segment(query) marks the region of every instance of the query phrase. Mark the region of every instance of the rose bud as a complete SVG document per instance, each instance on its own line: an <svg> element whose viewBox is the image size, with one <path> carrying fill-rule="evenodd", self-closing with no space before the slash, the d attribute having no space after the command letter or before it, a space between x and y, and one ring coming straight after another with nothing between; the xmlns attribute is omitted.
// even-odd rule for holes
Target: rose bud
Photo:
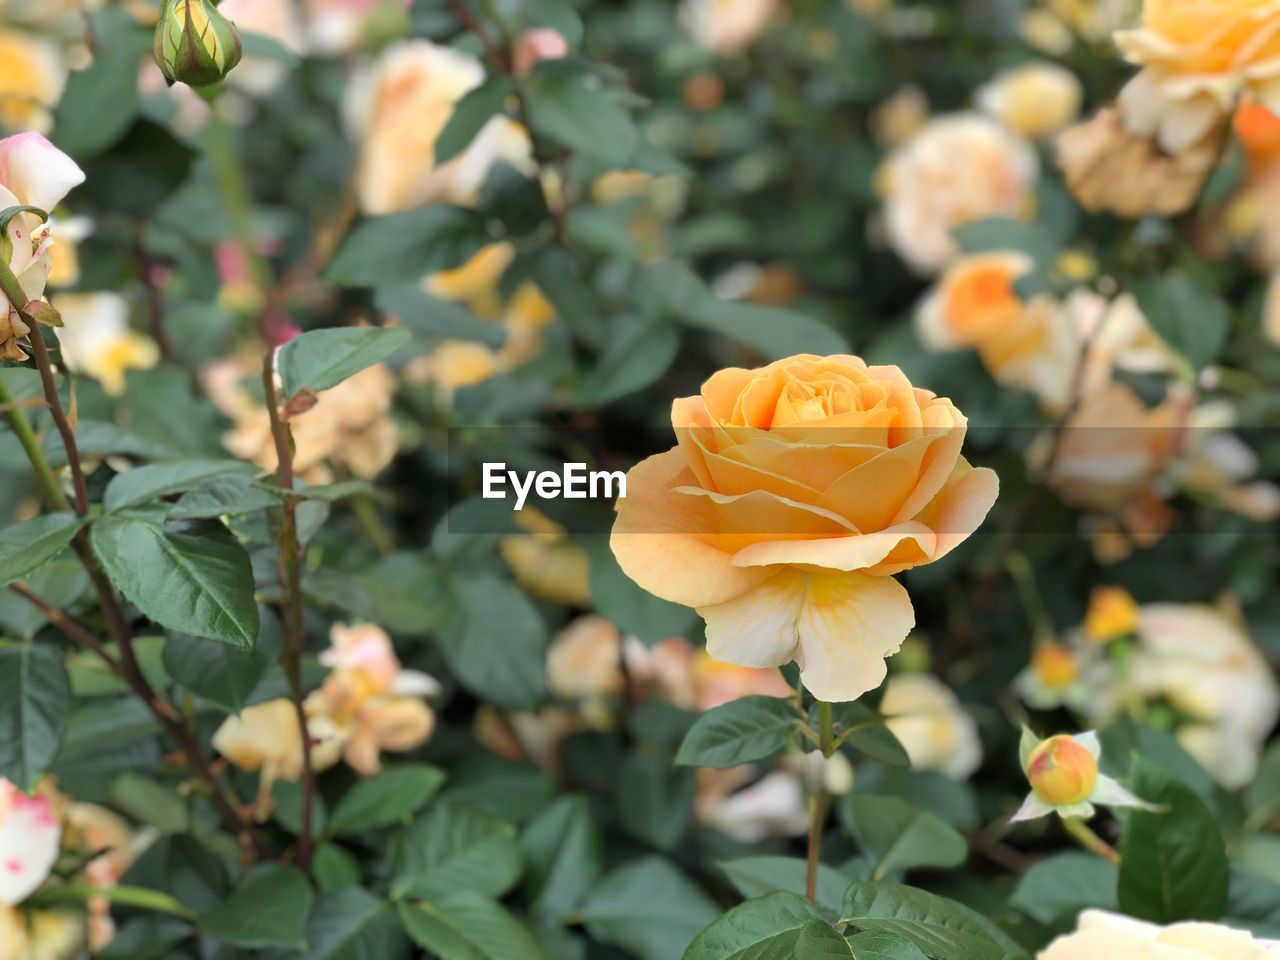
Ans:
<svg viewBox="0 0 1280 960"><path fill-rule="evenodd" d="M169 84L184 82L193 87L206 86L222 80L240 61L242 54L241 42L235 26L215 8L211 0L166 0L155 29L153 54Z"/></svg>
<svg viewBox="0 0 1280 960"><path fill-rule="evenodd" d="M1098 779L1098 762L1091 752L1070 736L1058 735L1042 742L1031 755L1026 768L1027 777L1035 793L1046 803L1056 806L1067 806L1084 802L1093 795Z"/></svg>

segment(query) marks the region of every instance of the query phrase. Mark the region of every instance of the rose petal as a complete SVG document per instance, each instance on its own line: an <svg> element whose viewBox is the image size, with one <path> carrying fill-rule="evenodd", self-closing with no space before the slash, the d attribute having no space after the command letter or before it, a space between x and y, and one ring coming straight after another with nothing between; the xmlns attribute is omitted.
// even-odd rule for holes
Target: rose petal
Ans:
<svg viewBox="0 0 1280 960"><path fill-rule="evenodd" d="M795 658L801 664L803 684L819 699L834 702L853 700L882 683L887 672L885 658L896 652L914 624L914 614L906 589L890 578L873 577L857 573L823 574L790 570L782 572L733 601L697 610L707 622L707 651L715 658L746 666L776 666Z"/></svg>
<svg viewBox="0 0 1280 960"><path fill-rule="evenodd" d="M713 605L735 598L768 577L772 571L736 569L731 556L708 539L719 531L719 522L709 499L671 496L672 487L692 484L695 478L679 448L646 459L632 468L627 478L627 496L618 500L617 517L609 544L624 572L644 589L664 599L688 606Z"/></svg>

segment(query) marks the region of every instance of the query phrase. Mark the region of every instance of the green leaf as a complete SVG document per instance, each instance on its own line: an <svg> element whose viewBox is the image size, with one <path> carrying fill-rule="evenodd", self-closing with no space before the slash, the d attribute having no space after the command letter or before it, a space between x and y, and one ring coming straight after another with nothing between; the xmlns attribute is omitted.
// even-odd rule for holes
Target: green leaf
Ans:
<svg viewBox="0 0 1280 960"><path fill-rule="evenodd" d="M669 960L680 955L696 934L714 920L719 910L706 894L666 860L656 857L649 857L619 867L608 874L596 885L579 912L592 938L622 949L637 960Z"/></svg>
<svg viewBox="0 0 1280 960"><path fill-rule="evenodd" d="M421 209L367 220L349 234L327 269L327 278L340 285L377 287L388 284L418 282L428 274L460 266L490 240L482 217L474 211L433 203Z"/></svg>
<svg viewBox="0 0 1280 960"><path fill-rule="evenodd" d="M83 520L74 513L53 513L39 516L0 530L0 588L21 579L61 553L83 525Z"/></svg>
<svg viewBox="0 0 1280 960"><path fill-rule="evenodd" d="M1142 311L1155 331L1197 371L1216 360L1224 344L1230 328L1230 312L1225 302L1202 282L1198 283L1181 272L1172 271L1160 277L1142 279L1135 284L1134 293Z"/></svg>
<svg viewBox="0 0 1280 960"><path fill-rule="evenodd" d="M375 293L375 305L384 312L395 315L405 327L422 336L472 341L477 341L495 349L500 347L507 341L507 330L500 324L477 316L464 305L435 297L423 290L421 281L414 283L379 288Z"/></svg>
<svg viewBox="0 0 1280 960"><path fill-rule="evenodd" d="M393 906L387 901L364 889L352 887L341 891L319 895L311 913L306 932L306 960L393 960L407 953L407 942Z"/></svg>
<svg viewBox="0 0 1280 960"><path fill-rule="evenodd" d="M559 919L576 908L591 889L602 871L603 857L600 829L591 814L588 801L584 796L575 794L560 797L527 824L519 836L526 866L522 885L536 912Z"/></svg>
<svg viewBox="0 0 1280 960"><path fill-rule="evenodd" d="M849 942L826 922L822 920L811 920L801 930L794 949L794 960L850 960L854 959L854 952Z"/></svg>
<svg viewBox="0 0 1280 960"><path fill-rule="evenodd" d="M545 692L545 653L547 642L546 628L536 608L508 582L494 575L485 573L452 579L448 588L452 602L445 627L438 633L438 642L449 666L464 687L486 700L503 707L528 708L538 704Z"/></svg>
<svg viewBox="0 0 1280 960"><path fill-rule="evenodd" d="M630 115L597 76L570 60L545 64L524 82L524 96L529 122L533 130L569 149L598 159L609 166L626 167L640 143L640 134Z"/></svg>
<svg viewBox="0 0 1280 960"><path fill-rule="evenodd" d="M481 85L472 89L456 103L446 124L434 142L434 163L438 166L448 162L467 148L490 119L501 111L506 100L515 89L515 82L509 77L500 75L489 78Z"/></svg>
<svg viewBox="0 0 1280 960"><path fill-rule="evenodd" d="M278 506L282 500L270 491L257 484L251 474L218 477L184 494L168 511L168 519L213 519L226 516L238 516Z"/></svg>
<svg viewBox="0 0 1280 960"><path fill-rule="evenodd" d="M784 749L799 721L790 699L761 696L751 696L737 699L706 712L694 723L679 750L675 762L682 765L718 768L729 767L764 759Z"/></svg>
<svg viewBox="0 0 1280 960"><path fill-rule="evenodd" d="M679 330L671 324L661 321L646 322L633 317L625 317L614 323L606 346L595 367L590 370L579 385L574 404L580 408L599 407L649 386L667 372L676 356L680 342Z"/></svg>
<svg viewBox="0 0 1280 960"><path fill-rule="evenodd" d="M333 893L361 884L361 866L356 857L343 847L332 841L323 844L316 852L313 859L311 872L318 890L322 893Z"/></svg>
<svg viewBox="0 0 1280 960"><path fill-rule="evenodd" d="M863 931L874 931L896 936L913 944L929 956L951 960L1024 960L1026 952L990 921L963 905L916 888L886 882L860 881L852 884L846 892L841 920Z"/></svg>
<svg viewBox="0 0 1280 960"><path fill-rule="evenodd" d="M878 880L895 871L920 867L950 868L962 864L968 856L968 846L963 836L931 812L915 809L899 798L866 794L851 794L840 804L840 814L845 827L858 842L864 853L871 855L877 862L874 878Z"/></svg>
<svg viewBox="0 0 1280 960"><path fill-rule="evenodd" d="M305 933L313 898L310 887L302 873L295 869L272 864L263 864L251 868L225 900L203 914L198 923L202 932L230 946L251 949L283 947L301 950L306 948Z"/></svg>
<svg viewBox="0 0 1280 960"><path fill-rule="evenodd" d="M392 896L397 899L439 896L441 892L467 890L494 897L504 895L518 879L521 869L521 855L514 826L509 822L474 809L456 804L439 804L408 828L398 842L391 882Z"/></svg>
<svg viewBox="0 0 1280 960"><path fill-rule="evenodd" d="M842 335L830 327L801 313L780 308L745 302L728 301L709 295L692 302L680 316L688 325L717 333L755 349L765 360L775 360L802 353L825 354L849 353L849 344Z"/></svg>
<svg viewBox="0 0 1280 960"><path fill-rule="evenodd" d="M1247 789L1244 796L1246 810L1252 818L1260 819L1280 812L1280 742L1273 742L1263 757L1253 783Z"/></svg>
<svg viewBox="0 0 1280 960"><path fill-rule="evenodd" d="M719 862L718 868L743 897L748 899L757 898L769 893L780 891L796 892L804 889L806 884L807 862L802 858L764 855ZM836 914L839 910L850 879L833 867L818 863L817 905Z"/></svg>
<svg viewBox="0 0 1280 960"><path fill-rule="evenodd" d="M528 930L499 904L473 890L446 891L426 902L400 905L399 914L405 929L417 944L441 960L548 960Z"/></svg>
<svg viewBox="0 0 1280 960"><path fill-rule="evenodd" d="M392 825L409 817L423 806L439 789L446 779L442 770L425 764L404 764L384 770L374 777L357 782L343 797L329 821L329 829L336 834L358 834Z"/></svg>
<svg viewBox="0 0 1280 960"><path fill-rule="evenodd" d="M91 540L94 552L114 586L147 617L164 627L194 636L227 643L245 650L252 649L259 631L259 616L254 597L254 581L247 552L221 523L206 521L163 528L142 520L107 516L93 526Z"/></svg>
<svg viewBox="0 0 1280 960"><path fill-rule="evenodd" d="M91 65L72 72L58 104L55 125L57 146L80 160L100 152L120 139L135 117L139 103L138 76L139 58L150 49L149 31L143 30L124 9L102 9L92 17L92 25L97 47Z"/></svg>
<svg viewBox="0 0 1280 960"><path fill-rule="evenodd" d="M230 475L251 476L258 470L253 465L234 460L212 461L201 460L143 466L118 475L109 483L103 497L103 507L108 512L115 512L200 486L213 479Z"/></svg>
<svg viewBox="0 0 1280 960"><path fill-rule="evenodd" d="M252 650L244 650L220 643L175 632L167 639L163 653L164 668L172 679L199 697L231 712L237 712L245 706L267 673L279 660L284 643L278 620L271 613L260 611L261 625L255 646Z"/></svg>
<svg viewBox="0 0 1280 960"><path fill-rule="evenodd" d="M1229 868L1223 840L1211 812L1190 788L1151 762L1138 758L1132 767L1131 789L1146 801L1168 808L1167 812L1135 810L1128 814L1120 846L1119 903L1122 912L1163 925L1185 920L1217 920L1226 908L1229 880Z"/></svg>
<svg viewBox="0 0 1280 960"><path fill-rule="evenodd" d="M892 767L910 767L910 760L905 749L885 723L885 719L872 709L858 702L848 702L833 705L833 725L837 737L843 737L847 748ZM855 762L860 758L854 756Z"/></svg>
<svg viewBox="0 0 1280 960"><path fill-rule="evenodd" d="M637 636L644 643L652 645L668 637L685 634L697 619L697 613L691 609L656 597L641 588L623 572L604 538L594 538L590 548L590 582L592 605L599 614L618 626L624 634Z"/></svg>
<svg viewBox="0 0 1280 960"><path fill-rule="evenodd" d="M111 802L117 809L136 820L154 827L162 833L170 834L187 832L191 827L191 820L185 803L172 788L135 772L126 772L115 778L110 787Z"/></svg>
<svg viewBox="0 0 1280 960"><path fill-rule="evenodd" d="M33 790L57 754L70 706L70 685L60 656L54 648L25 643L0 649L0 777L7 779L25 791Z"/></svg>
<svg viewBox="0 0 1280 960"><path fill-rule="evenodd" d="M1038 922L1047 925L1070 922L1083 910L1091 908L1117 911L1119 907L1116 892L1119 874L1116 866L1101 858L1084 852L1070 851L1052 855L1035 863L1019 880L1011 904Z"/></svg>
<svg viewBox="0 0 1280 960"><path fill-rule="evenodd" d="M919 948L909 941L880 931L866 931L852 936L848 941L858 960L929 960Z"/></svg>
<svg viewBox="0 0 1280 960"><path fill-rule="evenodd" d="M278 361L285 397L293 397L305 389L319 392L330 389L354 374L386 359L409 341L412 335L404 328L343 327L310 331L293 338L281 349Z"/></svg>
<svg viewBox="0 0 1280 960"><path fill-rule="evenodd" d="M670 853L676 849L684 835L693 812L693 802L697 787L695 771L681 768L673 768L667 758L634 751L625 758L618 775L616 802L619 821L629 834L659 850Z"/></svg>
<svg viewBox="0 0 1280 960"><path fill-rule="evenodd" d="M1000 217L993 217L965 224L952 230L952 235L965 253L978 253L1002 251L1017 251L1029 255L1039 264L1046 266L1052 264L1059 255L1060 245L1053 235L1038 224Z"/></svg>
<svg viewBox="0 0 1280 960"><path fill-rule="evenodd" d="M825 926L815 906L796 893L776 892L743 903L724 914L697 935L683 955L683 960L789 960L801 934L810 923L815 921Z"/></svg>

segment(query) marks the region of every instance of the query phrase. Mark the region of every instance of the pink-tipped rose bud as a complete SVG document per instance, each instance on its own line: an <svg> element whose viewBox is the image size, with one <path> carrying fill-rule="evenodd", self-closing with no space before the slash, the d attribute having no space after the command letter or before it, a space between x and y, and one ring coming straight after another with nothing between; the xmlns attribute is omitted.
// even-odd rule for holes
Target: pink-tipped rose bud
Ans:
<svg viewBox="0 0 1280 960"><path fill-rule="evenodd" d="M516 76L523 77L530 74L538 62L564 58L569 52L568 42L557 30L541 27L526 30L520 37L515 46L513 61L513 69Z"/></svg>
<svg viewBox="0 0 1280 960"><path fill-rule="evenodd" d="M1027 776L1034 791L1043 801L1054 806L1066 806L1084 802L1093 794L1099 775L1097 760L1087 748L1068 735L1058 735L1043 741L1031 755L1027 763Z"/></svg>

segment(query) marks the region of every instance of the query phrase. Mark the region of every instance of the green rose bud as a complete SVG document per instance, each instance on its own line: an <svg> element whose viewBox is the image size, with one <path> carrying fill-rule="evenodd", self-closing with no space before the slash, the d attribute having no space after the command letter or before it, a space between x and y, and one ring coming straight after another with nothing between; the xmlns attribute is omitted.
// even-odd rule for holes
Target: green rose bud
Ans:
<svg viewBox="0 0 1280 960"><path fill-rule="evenodd" d="M165 0L156 28L153 51L156 60L169 83L184 82L193 87L210 85L221 81L240 60L242 55L241 41L234 25L218 12L211 0Z"/></svg>

